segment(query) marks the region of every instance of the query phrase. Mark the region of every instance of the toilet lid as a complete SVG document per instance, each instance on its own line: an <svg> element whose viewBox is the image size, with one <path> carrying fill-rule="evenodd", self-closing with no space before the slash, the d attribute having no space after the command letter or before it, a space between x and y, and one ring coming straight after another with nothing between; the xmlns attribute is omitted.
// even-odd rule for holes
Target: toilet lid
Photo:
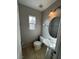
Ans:
<svg viewBox="0 0 79 59"><path fill-rule="evenodd" d="M35 40L34 45L41 45L41 42L40 41L36 41Z"/></svg>

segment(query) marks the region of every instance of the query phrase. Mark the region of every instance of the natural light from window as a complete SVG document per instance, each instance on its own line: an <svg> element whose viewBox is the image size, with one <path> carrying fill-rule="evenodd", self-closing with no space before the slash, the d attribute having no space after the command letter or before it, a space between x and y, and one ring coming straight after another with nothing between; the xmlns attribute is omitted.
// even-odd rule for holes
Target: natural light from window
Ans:
<svg viewBox="0 0 79 59"><path fill-rule="evenodd" d="M35 30L36 21L36 17L34 16L29 16L29 29L31 30Z"/></svg>

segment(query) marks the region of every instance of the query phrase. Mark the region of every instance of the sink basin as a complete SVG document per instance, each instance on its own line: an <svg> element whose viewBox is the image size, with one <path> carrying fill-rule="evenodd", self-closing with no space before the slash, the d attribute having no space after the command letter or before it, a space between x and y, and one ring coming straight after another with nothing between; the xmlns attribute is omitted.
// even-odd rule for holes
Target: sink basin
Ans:
<svg viewBox="0 0 79 59"><path fill-rule="evenodd" d="M45 38L41 36L40 39L42 43L43 43L50 48L54 50L55 50L56 42L53 40L56 40L56 38L50 39Z"/></svg>

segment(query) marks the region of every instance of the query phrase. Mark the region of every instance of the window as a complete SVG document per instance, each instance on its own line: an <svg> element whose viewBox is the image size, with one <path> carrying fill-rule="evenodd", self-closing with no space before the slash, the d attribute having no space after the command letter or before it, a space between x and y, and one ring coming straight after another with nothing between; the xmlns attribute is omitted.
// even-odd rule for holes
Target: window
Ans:
<svg viewBox="0 0 79 59"><path fill-rule="evenodd" d="M29 16L29 29L31 30L35 30L36 21L36 17L34 16Z"/></svg>

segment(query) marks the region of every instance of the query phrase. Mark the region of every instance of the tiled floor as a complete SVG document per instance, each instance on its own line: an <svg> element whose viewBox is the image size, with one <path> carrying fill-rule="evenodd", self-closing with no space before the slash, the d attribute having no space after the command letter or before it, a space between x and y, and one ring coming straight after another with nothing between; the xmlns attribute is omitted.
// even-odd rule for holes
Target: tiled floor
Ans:
<svg viewBox="0 0 79 59"><path fill-rule="evenodd" d="M45 59L46 47L47 46L42 46L42 47L39 51L35 51L33 47L31 46L30 46L26 48L23 48L23 59Z"/></svg>

